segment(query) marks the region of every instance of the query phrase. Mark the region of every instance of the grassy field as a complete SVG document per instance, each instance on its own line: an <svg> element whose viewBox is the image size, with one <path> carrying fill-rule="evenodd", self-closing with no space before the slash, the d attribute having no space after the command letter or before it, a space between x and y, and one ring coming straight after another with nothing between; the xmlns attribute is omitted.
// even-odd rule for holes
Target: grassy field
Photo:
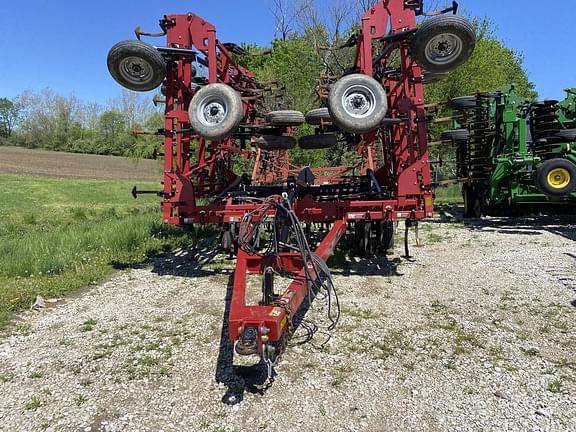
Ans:
<svg viewBox="0 0 576 432"><path fill-rule="evenodd" d="M149 256L162 250L184 245L188 240L185 234L174 228L162 225L159 198L152 196L145 196L135 200L129 195L133 182L44 179L0 174L0 327L6 324L14 313L30 306L37 295L41 295L45 298L57 297L78 288L103 279L120 267L145 262ZM143 188L156 189L160 186L156 183L139 183Z"/></svg>
<svg viewBox="0 0 576 432"><path fill-rule="evenodd" d="M463 203L462 190L462 184L454 184L448 186L436 188L435 193L435 204L439 205L446 204L459 204Z"/></svg>

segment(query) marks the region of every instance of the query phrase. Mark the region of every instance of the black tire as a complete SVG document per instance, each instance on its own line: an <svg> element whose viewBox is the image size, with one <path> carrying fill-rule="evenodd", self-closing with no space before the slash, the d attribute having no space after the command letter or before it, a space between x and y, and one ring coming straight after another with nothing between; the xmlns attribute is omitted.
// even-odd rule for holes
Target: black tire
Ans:
<svg viewBox="0 0 576 432"><path fill-rule="evenodd" d="M473 186L466 183L463 186L462 191L464 202L464 218L480 218L482 213L481 203L480 198L477 192Z"/></svg>
<svg viewBox="0 0 576 432"><path fill-rule="evenodd" d="M334 124L343 131L351 133L362 133L370 131L379 127L386 115L388 108L388 104L386 92L382 85L374 79L366 75L360 74L352 74L343 77L334 84L331 87L328 99L328 107L330 116L333 120Z"/></svg>
<svg viewBox="0 0 576 432"><path fill-rule="evenodd" d="M273 126L293 127L302 125L305 121L305 118L301 111L285 110L280 111L273 111L268 113L266 117L268 122Z"/></svg>
<svg viewBox="0 0 576 432"><path fill-rule="evenodd" d="M470 138L470 134L468 130L466 129L460 129L456 130L450 130L442 132L441 137L442 141L466 141Z"/></svg>
<svg viewBox="0 0 576 432"><path fill-rule="evenodd" d="M243 104L239 94L226 84L218 83L209 84L199 89L193 97L189 107L189 115L191 128L202 137L209 140L216 141L226 138L233 134L237 129L243 117Z"/></svg>
<svg viewBox="0 0 576 432"><path fill-rule="evenodd" d="M298 144L300 148L313 150L314 149L324 149L331 148L335 147L338 143L336 136L332 134L320 134L316 135L304 136L300 138Z"/></svg>
<svg viewBox="0 0 576 432"><path fill-rule="evenodd" d="M560 130L557 134L557 136L563 139L566 139L570 141L576 141L576 129L563 129L565 130Z"/></svg>
<svg viewBox="0 0 576 432"><path fill-rule="evenodd" d="M459 110L467 110L472 109L476 107L476 97L472 96L463 96L454 98L449 102L449 106L454 109Z"/></svg>
<svg viewBox="0 0 576 432"><path fill-rule="evenodd" d="M449 72L467 61L474 51L476 40L475 32L471 23L462 17L451 15L442 15L430 19L424 22L416 32L411 43L412 56L421 67L430 72Z"/></svg>
<svg viewBox="0 0 576 432"><path fill-rule="evenodd" d="M264 135L256 139L256 144L260 149L269 151L282 150L288 150L293 149L296 145L296 141L294 137L290 136Z"/></svg>
<svg viewBox="0 0 576 432"><path fill-rule="evenodd" d="M554 196L563 196L573 193L576 189L576 166L566 159L556 158L544 161L537 169L535 175L535 181L537 188L547 195Z"/></svg>
<svg viewBox="0 0 576 432"><path fill-rule="evenodd" d="M325 122L332 122L328 108L324 107L325 108L319 108L308 111L305 116L306 123L313 125L319 125Z"/></svg>
<svg viewBox="0 0 576 432"><path fill-rule="evenodd" d="M450 74L450 72L435 72L423 71L423 81L421 81L425 84L430 84L438 82L448 78Z"/></svg>
<svg viewBox="0 0 576 432"><path fill-rule="evenodd" d="M160 86L166 75L166 64L164 59L160 53L152 45L136 40L127 40L118 43L111 48L108 54L107 61L108 70L113 78L117 82L122 86L131 90L142 92L152 90Z"/></svg>

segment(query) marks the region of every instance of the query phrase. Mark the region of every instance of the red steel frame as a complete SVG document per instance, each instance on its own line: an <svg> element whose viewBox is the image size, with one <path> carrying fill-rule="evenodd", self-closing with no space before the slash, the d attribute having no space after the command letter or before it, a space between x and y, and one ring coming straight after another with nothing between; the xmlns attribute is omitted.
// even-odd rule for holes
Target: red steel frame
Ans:
<svg viewBox="0 0 576 432"><path fill-rule="evenodd" d="M385 78L382 82L389 95L389 117L399 120L387 127L364 135L356 151L364 157L360 175L372 170L381 185L394 191L390 199L364 200L335 199L330 201L317 200L311 195L306 195L291 204L301 222L330 222L333 226L314 253L326 261L346 231L349 221L373 221L407 219L416 220L432 216L433 208L421 68L411 59L408 39L397 41L401 65L401 78ZM223 202L201 206L196 200L228 192L238 178L231 168L231 156L236 153L246 158L254 156L252 150L241 148L234 136L219 142L208 142L198 136L180 133L190 127L187 109L194 94L192 58L182 57L174 60L174 67L168 68L166 83L164 194L163 208L164 222L177 225L238 223L246 213L254 210L255 204L238 202L230 194ZM297 310L310 289L311 281L306 278L301 254L283 251L277 259L253 255L241 249L238 252L229 322L229 332L232 340L237 340L246 327L258 328L258 344L261 354L263 341L276 342L282 338L291 314ZM224 82L232 86L241 94L244 104L244 125L258 125L255 96L258 91L251 72L235 64L225 46L217 40L215 26L192 14L165 16L170 25L167 29L167 47L199 51L207 67L208 83ZM374 77L374 44L379 41L387 47L383 37L416 28L416 7L406 0L384 0L367 11L362 20L362 28L357 42L356 67L359 72ZM283 306L247 306L245 302L246 274L261 274L268 265L279 270L283 269L299 274L279 298ZM344 173L349 167L315 169L334 173L324 179L326 184L345 181ZM277 152L275 156L276 163L280 164L282 177L294 171L285 152ZM276 182L280 178L259 173L256 168L252 177L261 184ZM382 142L382 154L377 154L377 142ZM259 163L264 153L258 149L256 156ZM379 61L384 68L387 64L388 56ZM190 157L191 153L197 156L195 161Z"/></svg>

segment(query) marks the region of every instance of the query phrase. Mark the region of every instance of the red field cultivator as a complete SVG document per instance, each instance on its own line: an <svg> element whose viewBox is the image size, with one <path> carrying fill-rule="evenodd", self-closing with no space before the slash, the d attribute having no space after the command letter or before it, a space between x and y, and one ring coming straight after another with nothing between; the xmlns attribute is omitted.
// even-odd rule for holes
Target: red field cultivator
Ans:
<svg viewBox="0 0 576 432"><path fill-rule="evenodd" d="M166 47L155 47L139 40L121 42L111 49L108 59L109 71L120 84L132 90L145 91L161 86L165 100L164 151L163 214L165 223L188 227L206 223L220 225L222 247L237 257L229 319L229 333L239 355L258 354L269 367L269 378L276 359L283 352L293 329L293 317L305 301L322 292L334 302L338 302L326 262L339 244L352 243L355 254L364 257L387 251L393 243L395 220L405 220L407 228L434 214L423 87L425 80L444 75L468 59L475 45L474 31L468 22L447 12L456 12L456 4L417 27L417 15L423 15L423 0L384 0L365 13L359 30L342 47L356 50L355 62L341 78L322 80L321 103L325 106L305 114L294 111L258 112L259 101L276 90L272 85L258 82L253 73L237 64L233 55L246 53L236 45L219 42L214 25L193 14L167 15L160 22L161 34L148 34L136 29L137 36L166 36ZM329 148L344 145L362 158L356 166L330 167L296 167L290 163L289 152L297 143L291 132L304 121L317 126L315 135L300 138L298 145L303 149ZM261 275L262 296L257 304L246 304L247 275ZM255 159L252 175L233 171L236 158ZM273 283L281 277L291 280L282 290ZM311 227L320 224L327 229L314 232ZM335 326L337 313L330 320Z"/></svg>

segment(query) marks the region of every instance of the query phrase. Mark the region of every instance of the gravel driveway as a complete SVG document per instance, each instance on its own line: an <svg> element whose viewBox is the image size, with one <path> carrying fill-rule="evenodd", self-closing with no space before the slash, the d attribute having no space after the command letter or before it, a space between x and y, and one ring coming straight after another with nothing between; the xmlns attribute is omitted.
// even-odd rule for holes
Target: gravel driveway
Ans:
<svg viewBox="0 0 576 432"><path fill-rule="evenodd" d="M195 264L185 250L155 259L151 266L118 273L110 281L49 305L40 312L25 312L10 334L0 339L0 431L408 431L576 431L576 226L565 219L540 218L507 220L485 219L466 226L460 223L426 223L419 229L423 247L413 248L413 260L402 258L399 246L393 256L362 262L354 260L334 271L342 308L341 323L323 347L325 336L320 330L311 343L301 344L306 326L301 326L278 367L276 380L268 390L261 391L262 369L232 364L231 347L222 325L232 265L223 258L201 255L204 265ZM323 306L319 300L306 319L322 324Z"/></svg>

